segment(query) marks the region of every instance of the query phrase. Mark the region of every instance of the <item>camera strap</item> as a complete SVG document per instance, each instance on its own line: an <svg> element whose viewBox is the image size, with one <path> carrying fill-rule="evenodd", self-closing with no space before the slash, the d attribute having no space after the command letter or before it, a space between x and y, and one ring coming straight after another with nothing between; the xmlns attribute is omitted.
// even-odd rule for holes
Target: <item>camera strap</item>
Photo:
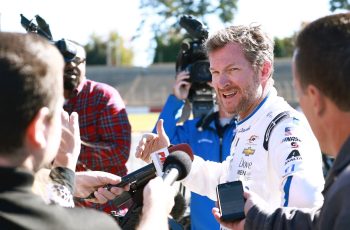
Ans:
<svg viewBox="0 0 350 230"><path fill-rule="evenodd" d="M181 116L178 122L178 123L182 123L188 120L191 114L192 109L190 101L187 99L186 99L183 107L182 110Z"/></svg>

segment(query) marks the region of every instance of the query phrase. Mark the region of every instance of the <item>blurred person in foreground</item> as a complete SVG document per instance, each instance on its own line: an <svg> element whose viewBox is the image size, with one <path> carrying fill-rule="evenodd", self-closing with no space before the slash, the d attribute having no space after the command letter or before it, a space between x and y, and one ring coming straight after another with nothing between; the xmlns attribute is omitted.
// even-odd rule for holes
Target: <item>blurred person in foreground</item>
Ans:
<svg viewBox="0 0 350 230"><path fill-rule="evenodd" d="M245 188L260 194L274 208L283 206L287 207L320 207L324 201L321 193L324 183L321 154L319 145L305 117L293 108L282 98L277 96L277 92L273 85L274 81L272 77L274 60L273 53L273 42L262 30L260 26L252 24L248 26L231 26L214 33L205 43L212 76L212 85L216 92L216 96L226 112L238 115L238 123L236 129L236 134L231 146L230 156L221 163L206 161L195 155L190 174L181 182L190 190L199 194L207 196L212 200L216 200L216 186L221 183L240 180ZM137 148L136 156L149 161L149 156L153 151L169 145L169 140L163 129L163 123L161 119L157 125L158 135L152 134L144 134Z"/></svg>
<svg viewBox="0 0 350 230"><path fill-rule="evenodd" d="M326 179L323 193L325 200L322 208L307 209L287 208L269 209L269 205L256 194L249 192L244 193L247 199L245 206L246 219L240 222L222 224L233 229L242 229L245 221L244 229L321 229L328 230L333 229L342 230L350 229L350 148L350 93L349 89L350 81L350 13L326 16L312 22L303 29L297 37L293 60L293 74L294 86L299 98L300 105L310 123L311 127L319 141L322 151L336 159ZM220 217L217 209L212 210L218 221Z"/></svg>
<svg viewBox="0 0 350 230"><path fill-rule="evenodd" d="M199 156L206 160L217 162L221 162L227 158L230 154L230 146L235 134L236 120L234 114L226 113L223 106L220 105L220 101L217 102L217 111L213 111L206 115L187 120L182 124L178 124L180 118L179 111L183 111L185 101L188 97L191 86L189 81L190 76L188 71L179 71L176 76L176 80L173 87L173 93L168 98L160 114L159 119L164 119L164 128L172 144L186 143L190 145L193 151ZM190 200L190 223L191 229L218 229L219 225L211 213L212 207L216 205L211 199L192 192ZM152 132L156 134L156 126Z"/></svg>
<svg viewBox="0 0 350 230"><path fill-rule="evenodd" d="M81 139L85 144L81 145L81 150L76 170L79 171L87 171L91 170L108 172L120 176L124 176L127 172L126 163L129 156L131 141L131 128L125 108L125 105L118 91L114 88L106 84L90 80L86 78L86 53L83 47L74 41L68 41L74 44L76 51L74 58L65 58L64 79L64 98L65 96L64 110L70 114L74 112L78 113ZM76 205L91 207L108 212L119 209L110 201L103 205L93 204L82 199L76 199Z"/></svg>
<svg viewBox="0 0 350 230"><path fill-rule="evenodd" d="M113 218L101 212L92 209L66 208L53 204L49 205L31 191L35 173L46 165L53 163L50 177L57 182L66 181L70 192L74 191L74 171L80 151L80 143L78 117L75 112L70 116L62 111L63 99L63 59L56 47L37 35L32 34L2 33L0 35L0 75L1 81L0 88L0 104L4 112L0 116L0 174L1 178L7 178L0 184L0 223L1 229L120 229ZM174 201L170 187L164 184L161 179L157 178L148 184L144 192L145 208L142 213L147 212L138 229L161 227L167 229L167 218ZM89 192L104 183L119 183L121 178L115 178L92 172L77 176L77 184L80 189ZM111 192L107 193L101 192L105 196L120 194L124 189L116 188ZM62 135L62 127L69 131L72 135ZM99 195L99 190L95 194L99 202L104 202ZM156 226L153 219L155 215L159 221ZM100 178L107 181L101 183ZM78 196L86 194L74 193ZM157 196L157 202L152 198Z"/></svg>

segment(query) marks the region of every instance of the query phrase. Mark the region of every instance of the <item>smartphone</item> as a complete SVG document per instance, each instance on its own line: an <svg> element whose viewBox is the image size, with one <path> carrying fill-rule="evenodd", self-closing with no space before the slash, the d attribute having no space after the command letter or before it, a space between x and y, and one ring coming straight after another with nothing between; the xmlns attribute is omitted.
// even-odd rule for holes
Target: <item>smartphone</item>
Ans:
<svg viewBox="0 0 350 230"><path fill-rule="evenodd" d="M224 183L217 186L216 190L219 209L222 215L221 218L224 221L232 221L239 220L245 218L244 209L245 200L243 194L243 186L241 181L234 181L232 182Z"/></svg>

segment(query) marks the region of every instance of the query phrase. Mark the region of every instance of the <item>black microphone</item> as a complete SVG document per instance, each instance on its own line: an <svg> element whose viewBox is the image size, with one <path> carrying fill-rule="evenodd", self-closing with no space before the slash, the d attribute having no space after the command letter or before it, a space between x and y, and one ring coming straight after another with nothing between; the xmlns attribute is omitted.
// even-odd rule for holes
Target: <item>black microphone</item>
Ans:
<svg viewBox="0 0 350 230"><path fill-rule="evenodd" d="M145 178L149 179L145 182L147 183L148 181L156 176L156 168L155 166L156 162L153 162L149 164L125 176L121 178L121 182L115 185L108 184L105 188L109 189L113 187L123 187L133 182L139 181L140 180L144 181ZM174 145L169 147L168 150L169 151L169 155L166 159L167 159L170 155L174 154L186 155L188 158L190 162L192 162L194 157L193 156L192 150L190 146L189 145L185 143L181 143L181 144ZM164 163L168 161L166 160L165 161ZM172 156L171 159L173 158Z"/></svg>
<svg viewBox="0 0 350 230"><path fill-rule="evenodd" d="M183 179L188 175L191 169L192 161L189 155L185 152L179 150L169 154L164 163L163 168L164 173L162 177L165 183L172 185L175 181ZM175 197L175 203L172 209L170 214L174 219L178 221L183 215L186 209L186 202L184 197L179 193Z"/></svg>
<svg viewBox="0 0 350 230"><path fill-rule="evenodd" d="M172 152L166 159L164 163L163 169L164 173L162 177L165 183L172 185L175 181L184 179L189 173L191 169L192 161L192 160L189 155L186 152L179 150Z"/></svg>
<svg viewBox="0 0 350 230"><path fill-rule="evenodd" d="M140 190L142 191L144 186L152 179L157 176L155 164L159 164L159 162L154 162L123 177L121 182L115 185L107 185L108 190L109 189L114 186L118 187L122 187L130 183L130 190L124 192L113 200L113 202L116 206L120 206L126 202L130 199ZM167 165L171 165L175 164L175 167L178 167L181 172L181 177L176 177L172 171L173 179L182 179L187 176L194 158L191 147L185 143L174 145L168 148L169 154L163 163L168 162ZM139 200L136 202L142 203L142 197L138 197ZM168 175L166 180L171 179ZM177 157L171 156L173 155L180 155ZM187 164L191 164L188 168ZM181 163L186 161L188 163ZM164 172L164 166L162 166ZM170 157L169 161L167 159Z"/></svg>
<svg viewBox="0 0 350 230"><path fill-rule="evenodd" d="M166 158L163 165L163 178L164 182L170 186L177 180L180 180L186 177L190 171L193 158L192 150L189 145L185 144L179 144L181 145L172 146L172 148L169 148L169 154ZM129 199L132 198L133 204L126 214L123 218L120 226L124 229L135 229L134 223L134 219L139 217L142 209L143 201L143 189L150 179L147 178L146 182L143 186L138 189L131 191L131 187L134 183L130 185L130 191L122 193L122 194L114 199L113 203L118 206L124 203ZM182 198L180 203L180 207L175 208L172 209L171 214L177 218L180 218L185 210L185 200L181 197L177 197ZM132 223L131 226L126 228L126 226L130 226L130 222ZM179 199L177 199L176 202L179 202ZM139 181L135 182L138 183Z"/></svg>
<svg viewBox="0 0 350 230"><path fill-rule="evenodd" d="M109 184L103 187L109 190L113 187L123 187L130 184L130 190L136 190L140 187L142 187L146 185L150 179L156 177L157 173L155 165L160 162L153 162L135 171L134 171L127 175L122 177L120 182L117 184ZM174 145L168 148L169 154L177 151L181 151L185 153L193 162L193 155L191 147L185 143ZM121 204L128 200L131 197L130 194L126 194L129 192L125 192L118 196L115 200L117 204ZM92 193L84 199L90 199L95 198L94 193Z"/></svg>

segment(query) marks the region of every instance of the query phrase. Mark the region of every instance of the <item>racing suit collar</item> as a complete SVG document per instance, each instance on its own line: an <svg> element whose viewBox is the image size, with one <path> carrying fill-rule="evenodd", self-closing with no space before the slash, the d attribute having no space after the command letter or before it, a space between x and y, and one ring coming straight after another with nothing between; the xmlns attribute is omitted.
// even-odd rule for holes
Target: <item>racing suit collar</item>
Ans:
<svg viewBox="0 0 350 230"><path fill-rule="evenodd" d="M242 120L238 121L237 125L241 125L242 124L254 115L265 103L268 99L269 97L273 96L277 96L277 90L273 87L272 87L267 95L253 111L252 113L247 116L247 117Z"/></svg>

